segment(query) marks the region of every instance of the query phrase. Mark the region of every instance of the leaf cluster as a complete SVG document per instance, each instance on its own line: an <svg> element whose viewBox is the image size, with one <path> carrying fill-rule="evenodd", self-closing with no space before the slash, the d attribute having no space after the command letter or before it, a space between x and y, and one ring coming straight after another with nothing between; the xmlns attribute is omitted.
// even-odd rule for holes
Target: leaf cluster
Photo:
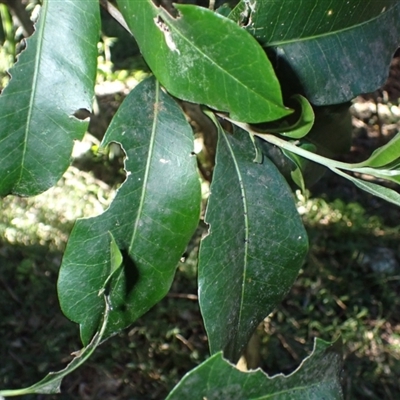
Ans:
<svg viewBox="0 0 400 400"><path fill-rule="evenodd" d="M291 180L305 191L308 181L307 170L314 172L318 164L353 182L356 186L399 206L400 196L395 189L361 178L369 176L398 185L400 181L400 134L361 163L351 164L334 160L349 143L348 103L357 94L374 90L383 83L390 59L398 44L400 5L395 0L305 1L242 0L231 10L227 4L220 11L180 3L166 8L149 0L116 0L118 8L107 2L101 2L130 31L153 75L140 83L129 93L110 124L100 146L105 147L114 142L122 145L126 177L109 208L97 217L77 220L71 233L59 273L58 294L63 313L79 325L83 349L65 370L50 374L39 383L21 391L0 391L1 396L58 391L61 379L90 356L99 343L130 325L168 294L178 262L197 227L201 214L201 188L193 142L193 132L180 106L181 101L200 104L215 127L217 140L210 193L204 220L209 229L199 248L198 279L199 301L212 357L187 375L170 394L168 399L185 399L190 392L201 398L341 398L339 342L329 343L317 340L313 352L291 376L268 377L260 371L243 373L230 364L237 362L257 326L285 297L298 274L308 250L308 240L288 182L274 163L275 149ZM74 140L81 140L88 124L94 92L100 12L98 0L43 1L34 33L10 71L11 81L0 95L0 195L33 196L53 186L68 167ZM377 53L372 62L366 65L363 54ZM319 170L310 180L318 180Z"/></svg>

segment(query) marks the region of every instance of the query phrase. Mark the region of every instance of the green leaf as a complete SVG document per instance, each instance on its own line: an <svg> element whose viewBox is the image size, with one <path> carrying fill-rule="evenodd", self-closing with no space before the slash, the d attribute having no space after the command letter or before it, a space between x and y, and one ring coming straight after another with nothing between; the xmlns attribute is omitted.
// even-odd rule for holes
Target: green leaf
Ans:
<svg viewBox="0 0 400 400"><path fill-rule="evenodd" d="M351 164L333 160L319 155L309 151L304 148L295 145L289 142L283 141L273 136L274 135L261 134L254 132L252 133L256 136L262 138L270 143L281 147L283 152L290 152L299 156L315 162L328 168L334 172L350 180L360 188L367 192L382 198L399 206L400 195L394 190L363 180L354 177L342 171L341 169L361 174L369 175L373 177L390 181L395 183L400 184L400 169L383 169L364 167L359 167L358 164ZM394 163L394 167L398 167L398 165Z"/></svg>
<svg viewBox="0 0 400 400"><path fill-rule="evenodd" d="M295 139L299 139L307 135L310 131L314 123L314 112L311 105L306 98L300 95L294 95L293 99L299 103L301 107L301 111L300 118L291 126L279 132L280 135L288 137Z"/></svg>
<svg viewBox="0 0 400 400"><path fill-rule="evenodd" d="M314 345L314 349L311 355L304 360L297 370L287 376L280 374L270 378L260 370L245 372L240 371L227 361L223 359L221 353L216 354L188 373L184 377L172 391L166 400L185 400L191 398L213 400L225 399L234 400L259 400L263 399L276 400L297 400L301 399L314 400L338 400L343 399L342 389L340 383L340 374L342 366L341 345L339 341L332 344L316 339Z"/></svg>
<svg viewBox="0 0 400 400"><path fill-rule="evenodd" d="M298 273L308 248L307 235L297 212L291 191L286 182L271 161L265 157L263 164L254 163L254 147L249 135L243 130L235 128L233 137L219 128L219 138L211 191L205 219L210 226L208 235L201 243L199 257L199 300L212 354L222 350L227 358L236 361L257 325L271 312L289 290Z"/></svg>
<svg viewBox="0 0 400 400"><path fill-rule="evenodd" d="M78 352L76 352L75 358L63 370L56 372L51 372L40 381L30 387L22 389L0 390L0 400L1 400L5 397L11 397L32 394L48 394L59 393L61 392L60 388L63 378L64 378L84 363L93 353L97 347L101 344L107 324L110 311L110 307L107 298L103 296L103 307L105 301L105 306L103 320L100 328L91 341L87 346Z"/></svg>
<svg viewBox="0 0 400 400"><path fill-rule="evenodd" d="M258 154L261 153L261 156L257 159L257 163L262 161L262 155L263 155L271 160L285 179L289 182L291 181L291 175L292 171L296 168L296 164L289 158L288 158L278 146L273 145L266 141L261 139L256 136L252 136L255 142L258 149Z"/></svg>
<svg viewBox="0 0 400 400"><path fill-rule="evenodd" d="M306 98L300 95L294 95L291 99L299 104L300 108L299 112L281 121L273 122L269 124L263 124L263 130L267 131L270 133L275 133L289 138L298 139L302 138L308 134L312 128L314 123L314 113L313 109L311 105ZM289 123L288 120L289 119L297 118L294 123Z"/></svg>
<svg viewBox="0 0 400 400"><path fill-rule="evenodd" d="M151 0L139 1L118 0L120 9L141 49L143 56L157 78L171 94L184 100L207 105L214 109L229 112L233 119L249 122L259 122L275 120L290 114L290 110L284 107L279 84L271 64L260 46L253 37L232 21L207 9L188 5L174 5L179 15L175 19L163 9L155 6Z"/></svg>
<svg viewBox="0 0 400 400"><path fill-rule="evenodd" d="M215 10L215 12L226 17L228 17L232 10L232 9L229 5L229 4L224 3L226 4L223 4Z"/></svg>
<svg viewBox="0 0 400 400"><path fill-rule="evenodd" d="M287 78L291 75L297 77L299 85L305 92L306 97L315 105L335 104L347 101L361 93L372 92L381 86L386 79L391 58L399 44L400 30L400 3L396 0L287 0L283 1L269 0L242 0L229 17L245 25L247 30L256 37L260 43L274 53L279 75L285 76L288 86L293 86L293 80Z"/></svg>
<svg viewBox="0 0 400 400"><path fill-rule="evenodd" d="M177 264L198 223L201 198L199 180L196 169L196 160L193 154L193 133L182 112L174 100L160 89L152 77L138 85L123 102L110 125L103 142L104 146L112 141L121 143L126 153L125 166L127 177L108 210L98 217L78 220L70 236L61 268L58 284L59 297L62 309L68 318L80 324L82 343L87 343L97 328L102 315L102 301L98 295L104 287L112 269L111 261L112 241L110 246L110 231L123 258L123 265L112 275L110 300L112 308L106 332L106 337L128 326L165 296L170 287Z"/></svg>
<svg viewBox="0 0 400 400"><path fill-rule="evenodd" d="M400 194L392 189L387 188L374 183L359 179L352 176L338 169L334 168L329 168L339 175L351 181L358 187L367 192L383 199L396 205L400 206ZM396 183L400 183L399 179Z"/></svg>
<svg viewBox="0 0 400 400"><path fill-rule="evenodd" d="M120 267L121 266L123 261L123 257L119 249L114 237L111 232L109 232L111 240L110 243L110 257L110 276L116 272Z"/></svg>
<svg viewBox="0 0 400 400"><path fill-rule="evenodd" d="M63 1L44 0L35 32L26 42L26 48L20 55L17 62L10 71L12 78L9 84L3 91L0 97L0 195L4 196L9 194L26 195L33 195L44 191L55 184L68 167L74 139L81 139L89 123L76 118L84 110L90 111L94 93L93 89L97 62L97 46L100 22L99 13L99 5L97 0L67 0Z"/></svg>
<svg viewBox="0 0 400 400"><path fill-rule="evenodd" d="M400 184L400 169L379 169L371 168L367 167L359 168L354 167L354 168L348 170L362 174L367 175L373 176L373 177L390 181L395 183Z"/></svg>
<svg viewBox="0 0 400 400"><path fill-rule="evenodd" d="M380 167L384 167L397 161L400 160L400 133L397 133L397 135L391 139L388 143L375 150L369 158L365 161L356 165L359 167L373 167L377 168Z"/></svg>
<svg viewBox="0 0 400 400"><path fill-rule="evenodd" d="M105 281L103 286L100 290L99 295L103 294L108 288L107 286L108 286L112 278L122 265L123 261L123 256L120 250L119 249L114 237L110 231L109 230L110 240L110 269L109 274Z"/></svg>
<svg viewBox="0 0 400 400"><path fill-rule="evenodd" d="M304 173L310 163L308 160L293 153L287 150L282 149L282 152L288 159L292 161L295 167L291 173L291 177L296 185L300 188L303 193L306 191L306 185L304 177ZM310 152L315 152L316 150L315 145L308 143L300 143L299 147L306 150ZM317 164L312 164L312 168L318 168Z"/></svg>
<svg viewBox="0 0 400 400"><path fill-rule="evenodd" d="M382 198L397 205L400 205L400 194L391 189L383 187L377 184L365 181L354 177L340 170L345 170L363 174L366 174L391 181L400 184L400 170L392 170L376 169L365 167L360 167L356 164L351 164L333 160L308 151L289 142L270 134L263 134L253 131L248 125L236 122L236 124L249 132L253 135L262 139L285 150L293 153L327 167L336 173L350 180L360 188L372 194ZM398 164L394 163L393 167L398 167Z"/></svg>

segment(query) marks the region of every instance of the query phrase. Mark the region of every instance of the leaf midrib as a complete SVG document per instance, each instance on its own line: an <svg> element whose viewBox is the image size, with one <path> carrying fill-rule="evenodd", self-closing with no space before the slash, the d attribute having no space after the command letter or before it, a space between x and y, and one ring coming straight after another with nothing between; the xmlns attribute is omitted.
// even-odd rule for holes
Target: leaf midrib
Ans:
<svg viewBox="0 0 400 400"><path fill-rule="evenodd" d="M390 12L395 8L400 6L399 4L394 4L392 7L388 8L385 12L381 13L373 18L358 24L347 27L342 29L324 33L319 35L312 36L308 36L303 38L296 38L288 40L279 41L275 41L267 43L263 46L269 47L278 46L282 46L292 44L296 44L300 42L304 42L313 40L317 40L331 36L336 35L352 30L357 29L363 26L373 22Z"/></svg>
<svg viewBox="0 0 400 400"><path fill-rule="evenodd" d="M243 268L242 287L240 300L238 320L238 325L237 332L242 332L241 325L243 308L243 302L245 294L246 278L248 266L249 228L247 199L242 176L234 151L225 133L222 128L220 128L223 137L226 143L232 158L238 178L241 195L243 206L244 219L245 231L245 238Z"/></svg>
<svg viewBox="0 0 400 400"><path fill-rule="evenodd" d="M160 15L168 22L168 27L189 45L193 47L200 54L202 58L206 59L214 66L221 71L223 75L226 75L247 91L253 93L256 97L261 99L264 103L267 98L265 93L264 95L257 92L252 88L244 84L233 75L224 69L198 47L193 45L183 34L181 34L180 30L176 28L174 24L171 23L171 19L173 19L167 12L161 9ZM283 110L284 108L283 103L281 106L274 101L268 100L275 105L278 106ZM232 20L227 19L228 22Z"/></svg>
<svg viewBox="0 0 400 400"><path fill-rule="evenodd" d="M149 178L150 172L151 160L153 156L155 140L156 131L158 123L159 106L158 108L160 93L160 89L158 81L156 83L155 97L154 114L151 134L149 144L149 149L146 161L146 166L144 175L143 180L143 184L136 218L131 239L128 250L128 253L131 254L132 250L137 234L139 230L139 222L143 213L144 203L145 205L145 199L147 192L147 185Z"/></svg>
<svg viewBox="0 0 400 400"><path fill-rule="evenodd" d="M37 35L36 40L36 51L34 65L35 65L33 74L32 83L32 88L29 103L28 114L27 114L24 137L24 143L22 151L20 173L19 177L17 181L17 185L19 185L23 179L23 171L25 171L25 166L24 168L27 153L28 139L29 134L32 120L33 108L34 99L35 99L37 91L37 87L38 77L40 74L40 66L42 58L41 55L41 51L43 47L44 40L43 40L46 23L46 18L48 14L48 6L49 2L48 0L44 0L41 11L39 16L40 20L36 25L36 28L39 24L39 30L34 32L34 35Z"/></svg>

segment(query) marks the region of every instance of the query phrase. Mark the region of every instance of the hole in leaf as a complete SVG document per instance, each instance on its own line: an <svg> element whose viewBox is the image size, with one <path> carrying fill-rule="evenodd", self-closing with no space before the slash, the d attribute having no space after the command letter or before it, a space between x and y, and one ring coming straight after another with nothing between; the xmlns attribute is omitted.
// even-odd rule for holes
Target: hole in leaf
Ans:
<svg viewBox="0 0 400 400"><path fill-rule="evenodd" d="M177 52L179 55L180 53L172 37L171 31L167 25L159 15L158 17L154 18L154 21L156 25L164 35L165 39L165 41L168 47L172 52Z"/></svg>
<svg viewBox="0 0 400 400"><path fill-rule="evenodd" d="M82 171L90 172L96 178L113 188L116 189L126 180L127 174L124 165L124 160L126 160L126 154L123 148L117 143L113 142L105 147L100 147L100 141L91 135L86 133L82 141L75 141L73 156L73 166L76 167Z"/></svg>
<svg viewBox="0 0 400 400"><path fill-rule="evenodd" d="M153 2L157 7L161 7L166 10L169 14L175 18L179 15L177 10L176 9L173 5L173 1L169 0L153 0Z"/></svg>
<svg viewBox="0 0 400 400"><path fill-rule="evenodd" d="M89 110L82 108L74 112L73 116L78 119L82 121L88 120L91 115L91 113Z"/></svg>

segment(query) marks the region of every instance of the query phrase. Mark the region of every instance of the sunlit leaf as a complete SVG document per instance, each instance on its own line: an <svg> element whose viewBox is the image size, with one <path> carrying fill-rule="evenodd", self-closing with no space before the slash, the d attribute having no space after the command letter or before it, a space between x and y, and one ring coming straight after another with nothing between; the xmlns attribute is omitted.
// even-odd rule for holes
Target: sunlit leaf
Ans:
<svg viewBox="0 0 400 400"><path fill-rule="evenodd" d="M232 118L248 122L259 122L275 120L290 114L290 110L284 107L279 84L271 64L263 50L253 37L230 20L205 8L176 4L177 18L173 17L162 8L157 8L151 0L136 1L118 0L120 9L131 29L146 61L157 78L170 93L181 99L207 105L217 110L229 112Z"/></svg>
<svg viewBox="0 0 400 400"><path fill-rule="evenodd" d="M400 171L394 169L390 170L384 169L364 167L359 167L359 164L354 164L346 163L327 158L312 152L295 144L272 135L254 131L249 125L230 120L235 124L255 136L266 141L270 144L280 147L283 151L287 151L331 169L334 172L350 180L360 188L368 192L395 204L399 205L400 194L393 190L367 181L356 178L343 171L350 171L358 173L365 174L392 181L396 183L400 183ZM399 165L395 162L392 166L394 168Z"/></svg>
<svg viewBox="0 0 400 400"><path fill-rule="evenodd" d="M35 32L26 42L26 48L20 55L17 62L10 71L12 78L9 84L3 91L0 98L0 196L9 194L28 195L38 194L55 184L70 164L70 158L74 139L81 139L89 123L80 119L88 116L93 100L97 58L97 45L99 34L99 5L97 0L44 0Z"/></svg>
<svg viewBox="0 0 400 400"><path fill-rule="evenodd" d="M161 89L152 77L138 85L123 102L109 127L104 140L104 145L114 141L121 144L126 153L125 166L127 177L108 210L98 217L78 220L70 236L59 275L58 290L61 306L67 317L80 324L83 343L88 343L98 326L103 310L100 294L110 276L113 241L110 247L110 231L123 258L123 264L110 278L110 300L112 308L106 332L106 337L126 327L164 297L170 287L177 264L189 240L197 226L200 212L200 188L193 151L193 138L192 131L176 102Z"/></svg>
<svg viewBox="0 0 400 400"><path fill-rule="evenodd" d="M357 166L362 167L373 167L377 168L380 167L384 167L400 159L400 133L396 133L398 134L393 138L386 144L382 146L375 150L369 158L365 161L361 163L357 164Z"/></svg>

